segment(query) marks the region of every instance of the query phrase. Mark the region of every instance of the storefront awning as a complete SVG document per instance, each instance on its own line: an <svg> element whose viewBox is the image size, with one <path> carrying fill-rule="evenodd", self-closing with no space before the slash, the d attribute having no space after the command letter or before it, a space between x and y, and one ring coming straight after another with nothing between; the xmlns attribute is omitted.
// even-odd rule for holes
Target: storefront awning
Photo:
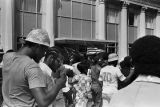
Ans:
<svg viewBox="0 0 160 107"><path fill-rule="evenodd" d="M55 43L62 44L71 44L84 45L96 44L99 45L97 44L101 45L99 44L103 45L109 43L115 43L115 41L107 40L85 40L79 39L65 38L56 38L55 41Z"/></svg>

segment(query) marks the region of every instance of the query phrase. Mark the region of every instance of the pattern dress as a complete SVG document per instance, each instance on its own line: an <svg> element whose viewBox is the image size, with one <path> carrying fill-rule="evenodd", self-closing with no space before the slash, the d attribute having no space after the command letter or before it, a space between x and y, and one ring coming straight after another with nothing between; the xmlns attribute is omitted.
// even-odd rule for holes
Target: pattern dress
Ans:
<svg viewBox="0 0 160 107"><path fill-rule="evenodd" d="M72 82L78 81L76 82L78 83L74 84L74 87L76 91L76 96L75 100L76 102L75 107L86 107L87 105L89 95L90 97L91 95L91 78L84 74L78 74L80 75L75 75L73 78Z"/></svg>

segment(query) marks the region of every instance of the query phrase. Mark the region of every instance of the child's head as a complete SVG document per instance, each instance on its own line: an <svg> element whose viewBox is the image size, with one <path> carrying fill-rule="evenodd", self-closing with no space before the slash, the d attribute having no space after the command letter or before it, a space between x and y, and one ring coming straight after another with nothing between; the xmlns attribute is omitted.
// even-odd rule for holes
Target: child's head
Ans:
<svg viewBox="0 0 160 107"><path fill-rule="evenodd" d="M132 59L131 56L126 56L123 61L120 62L121 69L122 68L128 68L133 67L132 63Z"/></svg>
<svg viewBox="0 0 160 107"><path fill-rule="evenodd" d="M77 65L78 70L83 74L86 74L87 75L88 70L90 66L89 62L86 60L85 60L81 62Z"/></svg>

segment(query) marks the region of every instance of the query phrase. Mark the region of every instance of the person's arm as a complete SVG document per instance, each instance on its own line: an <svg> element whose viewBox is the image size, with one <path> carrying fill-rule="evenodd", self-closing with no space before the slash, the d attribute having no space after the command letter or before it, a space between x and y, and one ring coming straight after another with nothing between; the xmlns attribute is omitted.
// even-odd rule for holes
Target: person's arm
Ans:
<svg viewBox="0 0 160 107"><path fill-rule="evenodd" d="M103 73L101 72L103 72L101 68L100 73L99 78L98 78L100 86L103 87Z"/></svg>
<svg viewBox="0 0 160 107"><path fill-rule="evenodd" d="M53 89L47 92L45 92L45 89L41 87L37 88L35 88L31 89L31 91L36 100L36 102L38 105L38 107L46 107L52 103L56 97L59 92L59 90L63 88L65 84L66 80L66 77L64 76L56 80L56 85L52 88Z"/></svg>
<svg viewBox="0 0 160 107"><path fill-rule="evenodd" d="M56 81L56 84L52 88L51 90L47 90L46 92L46 77L41 70L37 65L33 63L34 64L31 64L25 68L25 74L27 81L28 79L29 89L31 90L31 94L33 95L35 99L37 104L38 104L38 107L46 107L52 103L56 97L60 89L61 89L65 86L66 80L66 74L64 73L61 73L60 78L59 77ZM61 69L62 72L64 71L64 72L68 69L63 68L65 69Z"/></svg>
<svg viewBox="0 0 160 107"><path fill-rule="evenodd" d="M127 86L131 83L136 79L138 75L135 73L133 68L130 69L130 74L127 76L125 80L121 81L119 81L121 85L122 86L118 86L119 88L119 90Z"/></svg>

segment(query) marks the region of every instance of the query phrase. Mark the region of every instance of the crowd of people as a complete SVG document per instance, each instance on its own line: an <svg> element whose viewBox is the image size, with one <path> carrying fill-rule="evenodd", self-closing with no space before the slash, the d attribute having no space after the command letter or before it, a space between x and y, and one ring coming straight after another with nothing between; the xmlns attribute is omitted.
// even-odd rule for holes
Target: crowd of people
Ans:
<svg viewBox="0 0 160 107"><path fill-rule="evenodd" d="M12 51L7 52L3 55L2 66L2 75L3 79L2 86L2 90L3 100L2 107L158 107L159 103L158 99L160 96L155 90L160 89L160 78L159 68L160 58L160 38L150 35L145 36L135 41L131 49L130 56L126 56L123 60L120 61L116 53L99 52L91 55L81 55L73 53L68 57L66 57L64 48L56 46L50 47L50 40L47 32L43 29L33 29L27 36L24 42L24 46L17 51L16 52Z"/></svg>

